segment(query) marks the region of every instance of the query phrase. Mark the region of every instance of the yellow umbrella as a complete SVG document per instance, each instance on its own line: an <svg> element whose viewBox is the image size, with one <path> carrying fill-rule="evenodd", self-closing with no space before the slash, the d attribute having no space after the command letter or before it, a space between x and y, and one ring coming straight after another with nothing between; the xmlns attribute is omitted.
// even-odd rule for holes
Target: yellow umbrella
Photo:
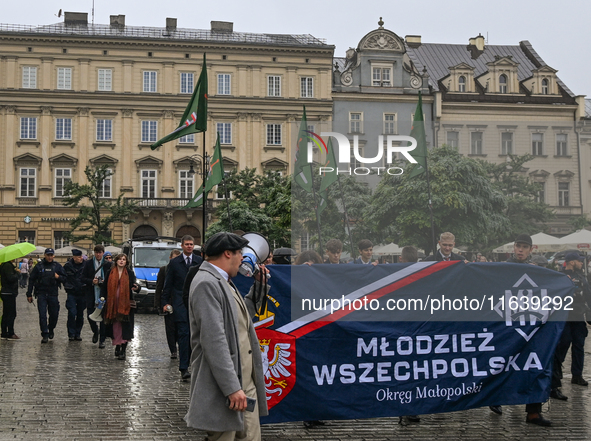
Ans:
<svg viewBox="0 0 591 441"><path fill-rule="evenodd" d="M16 259L25 256L35 249L35 245L27 242L19 243L4 247L5 248L0 249L0 263L2 263Z"/></svg>

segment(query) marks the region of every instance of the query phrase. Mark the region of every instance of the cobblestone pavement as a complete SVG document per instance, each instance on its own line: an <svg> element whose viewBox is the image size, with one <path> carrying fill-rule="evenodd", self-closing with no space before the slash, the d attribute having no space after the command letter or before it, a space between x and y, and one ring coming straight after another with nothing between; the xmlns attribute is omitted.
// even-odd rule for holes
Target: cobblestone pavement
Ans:
<svg viewBox="0 0 591 441"><path fill-rule="evenodd" d="M152 314L136 314L136 339L129 345L127 361L116 360L109 342L103 351L91 342L91 331L85 322L82 342L68 342L66 327L65 293L60 294L60 316L55 338L47 344L41 344L36 306L28 305L22 291L17 300L18 315L15 326L20 341L0 341L0 440L202 440L205 434L188 428L182 419L187 409L189 384L180 381L177 360L170 360L164 334L163 318ZM387 418L346 421L330 421L321 427L306 430L300 422L263 426L263 440L434 440L508 440L529 439L560 440L591 440L591 389L570 384L569 363L563 391L570 398L566 403L553 400L544 405L544 412L555 424L549 429L525 424L524 406L504 406L504 416L497 416L486 408L454 413L422 416L422 422L404 427L398 424L398 418ZM586 378L591 379L590 361L585 370ZM586 353L591 350L588 338Z"/></svg>

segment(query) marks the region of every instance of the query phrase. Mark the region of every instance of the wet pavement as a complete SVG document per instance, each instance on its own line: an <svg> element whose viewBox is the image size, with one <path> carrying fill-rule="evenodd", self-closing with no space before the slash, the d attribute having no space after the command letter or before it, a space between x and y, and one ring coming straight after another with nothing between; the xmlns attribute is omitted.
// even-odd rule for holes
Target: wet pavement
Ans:
<svg viewBox="0 0 591 441"><path fill-rule="evenodd" d="M22 289L17 301L16 333L22 338L18 341L0 340L0 440L204 440L204 433L188 428L183 420L188 404L189 383L181 382L178 370L178 360L170 360L165 338L163 318L154 314L136 314L135 340L128 347L126 361L114 358L114 349L107 339L107 347L101 350L91 342L92 332L85 322L81 342L68 342L66 327L65 292L60 294L60 316L54 339L47 344L41 344L36 307L27 303ZM558 440L591 440L591 389L570 384L570 353L567 360L563 391L570 399L566 402L552 400L544 405L544 414L553 421L553 428L542 428L525 423L524 406L503 406L503 416L496 416L486 408L454 413L422 416L421 422L403 427L398 424L398 418L389 418L326 422L325 426L307 429L299 422L263 426L263 440L439 440L508 440L531 439ZM585 368L584 378L591 379L590 361ZM586 347L587 361L591 350L589 338Z"/></svg>

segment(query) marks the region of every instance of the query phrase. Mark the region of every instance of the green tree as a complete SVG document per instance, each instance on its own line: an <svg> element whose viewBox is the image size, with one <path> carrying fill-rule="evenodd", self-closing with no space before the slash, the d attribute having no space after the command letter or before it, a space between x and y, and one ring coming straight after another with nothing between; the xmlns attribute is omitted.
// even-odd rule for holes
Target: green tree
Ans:
<svg viewBox="0 0 591 441"><path fill-rule="evenodd" d="M586 227L591 225L591 220L584 214L582 215L573 217L568 220L568 222L574 229L573 233L574 232L586 228Z"/></svg>
<svg viewBox="0 0 591 441"><path fill-rule="evenodd" d="M289 246L290 240L291 216L290 179L274 172L268 172L264 175L258 175L255 169L245 169L238 172L234 170L225 177L227 191L233 195L229 202L230 217L228 217L228 204L222 203L216 208L216 216L218 220L207 229L207 237L220 231L241 230L248 232L258 232L268 239L272 248L276 247ZM230 218L231 216L232 224L230 229Z"/></svg>
<svg viewBox="0 0 591 441"><path fill-rule="evenodd" d="M534 234L544 229L544 224L554 218L554 213L547 204L537 200L541 185L532 181L525 175L524 164L535 158L531 154L520 155L509 155L507 163L495 164L480 160L481 164L487 172L496 188L506 196L507 204L503 211L509 222L509 228L496 236L489 235L490 241L499 244L513 240L519 234Z"/></svg>
<svg viewBox="0 0 591 441"><path fill-rule="evenodd" d="M344 252L351 250L349 237L346 226L344 213L343 198L351 226L351 234L354 246L360 239L369 239L375 242L380 237L373 225L366 222L365 213L368 208L371 196L371 190L369 186L352 176L342 175L340 179L340 185L336 182L329 186L326 190L328 196L327 205L320 215L320 227L322 239L325 243L332 238L340 239L343 243ZM297 242L302 235L308 233L310 237L310 245L319 251L318 238L318 226L317 222L314 197L312 193L308 193L297 185L292 185L292 241ZM316 203L320 202L319 190L321 183L318 167L313 167L314 187L316 191ZM356 246L352 247L356 250Z"/></svg>
<svg viewBox="0 0 591 441"><path fill-rule="evenodd" d="M428 164L430 177L433 213L436 236L445 231L451 231L456 237L456 243L464 245L487 244L491 237L497 237L509 227L509 222L504 213L507 205L505 195L491 182L483 165L475 160L462 156L454 148L444 147L431 149L428 154ZM375 191L365 216L377 230L393 229L390 237L395 238L400 245L413 245L424 249L427 253L432 251L432 240L426 174L411 179L408 173L398 176L385 176Z"/></svg>
<svg viewBox="0 0 591 441"><path fill-rule="evenodd" d="M85 172L88 184L82 184L69 181L64 187L64 196L62 204L79 210L79 215L70 222L70 231L64 235L74 243L83 240L89 240L94 244L113 241L108 232L112 231L112 224L119 222L129 224L133 222L131 216L137 211L136 204L123 202L124 193L120 194L116 200L111 201L101 196L104 183L112 174L106 165L95 168L86 167ZM87 234L76 234L75 231L83 231Z"/></svg>

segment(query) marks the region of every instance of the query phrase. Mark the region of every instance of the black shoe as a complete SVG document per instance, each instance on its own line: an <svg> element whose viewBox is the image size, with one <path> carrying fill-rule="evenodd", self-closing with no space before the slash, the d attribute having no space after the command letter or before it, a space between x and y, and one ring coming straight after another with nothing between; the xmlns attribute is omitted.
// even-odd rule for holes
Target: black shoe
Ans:
<svg viewBox="0 0 591 441"><path fill-rule="evenodd" d="M97 343L99 338L99 334L100 333L96 332L93 334L92 343Z"/></svg>
<svg viewBox="0 0 591 441"><path fill-rule="evenodd" d="M564 401L568 400L568 397L563 394L560 389L552 389L550 393L550 397L552 397L552 398Z"/></svg>
<svg viewBox="0 0 591 441"><path fill-rule="evenodd" d="M310 421L304 421L303 423L305 428L309 428L321 426L323 426L326 424L322 421L317 420L314 420Z"/></svg>
<svg viewBox="0 0 591 441"><path fill-rule="evenodd" d="M48 338L51 339L55 338L54 337L54 331L52 330L50 330L48 334Z"/></svg>
<svg viewBox="0 0 591 441"><path fill-rule="evenodd" d="M546 419L540 414L539 413L537 418L532 418L526 417L526 423L534 424L537 425L545 427L549 427L553 424L550 420Z"/></svg>
<svg viewBox="0 0 591 441"><path fill-rule="evenodd" d="M585 380L584 380L582 376L573 376L570 383L583 386L588 386L588 382Z"/></svg>
<svg viewBox="0 0 591 441"><path fill-rule="evenodd" d="M71 336L69 338L70 343L71 341L75 341L75 337Z"/></svg>
<svg viewBox="0 0 591 441"><path fill-rule="evenodd" d="M502 415L502 406L498 405L494 406L489 406L489 409L493 412L498 415Z"/></svg>
<svg viewBox="0 0 591 441"><path fill-rule="evenodd" d="M126 358L126 353L123 349L118 356L118 359L121 360L125 360Z"/></svg>
<svg viewBox="0 0 591 441"><path fill-rule="evenodd" d="M120 345L116 345L115 352L114 351L114 356L117 357L119 356L121 352L121 348Z"/></svg>
<svg viewBox="0 0 591 441"><path fill-rule="evenodd" d="M73 340L78 341L82 341L82 338L79 336L77 336L73 338L75 339Z"/></svg>
<svg viewBox="0 0 591 441"><path fill-rule="evenodd" d="M48 343L48 338L47 336L43 336L41 343Z"/></svg>
<svg viewBox="0 0 591 441"><path fill-rule="evenodd" d="M100 350L101 349L104 349L105 347L105 342L100 342L98 346Z"/></svg>
<svg viewBox="0 0 591 441"><path fill-rule="evenodd" d="M180 370L182 380L187 380L191 378L191 373L187 370L189 369L184 369Z"/></svg>
<svg viewBox="0 0 591 441"><path fill-rule="evenodd" d="M177 357L178 357L176 352L172 352L174 353L171 353L170 358L173 359L177 359Z"/></svg>

